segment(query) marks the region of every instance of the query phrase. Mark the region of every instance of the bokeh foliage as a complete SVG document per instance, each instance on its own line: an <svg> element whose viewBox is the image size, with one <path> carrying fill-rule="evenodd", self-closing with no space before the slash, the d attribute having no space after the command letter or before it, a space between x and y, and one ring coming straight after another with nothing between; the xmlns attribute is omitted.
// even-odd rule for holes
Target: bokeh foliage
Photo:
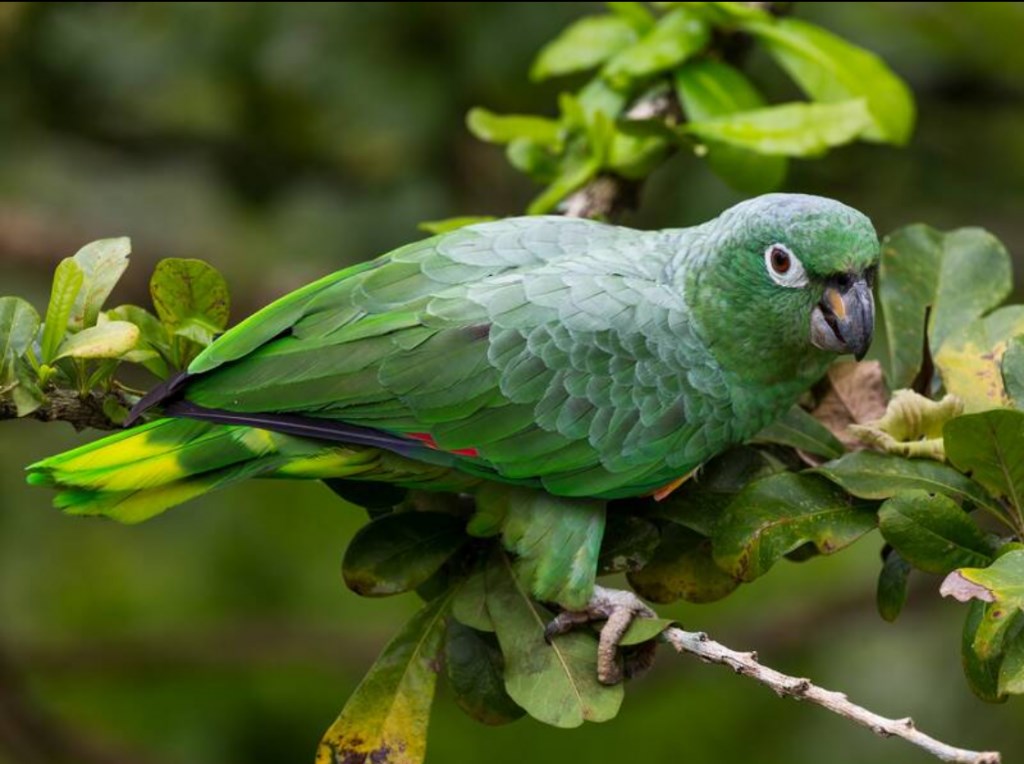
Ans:
<svg viewBox="0 0 1024 764"><path fill-rule="evenodd" d="M266 197L263 196L267 188L273 189L273 193L280 195L283 187L285 189L284 197L293 201L286 202L286 208L289 204L294 211L316 196L309 194L296 199L294 179L303 175L301 172L297 176L294 170L289 170L286 174L274 178L273 172L267 175L259 175L266 168L266 165L273 166L280 162L281 167L294 167L295 165L302 166L301 163L291 164L292 155L288 151L282 151L282 143L289 143L289 140L279 140L277 136L272 139L267 138L262 145L259 145L259 150L243 156L244 160L236 160L238 165L249 165L240 169L227 162L223 166L216 163L219 162L219 159L212 165L224 170L224 177L230 183L229 187L239 188L240 189L247 189L255 186L263 189L263 194L256 194L256 204L267 204ZM352 210L347 204L341 205L341 209L337 216L341 219L333 222L323 222L334 216L320 211L314 205L311 213L307 212L305 217L301 216L296 217L294 212L289 212L288 215L282 215L279 211L274 223L279 230L287 230L291 224L299 227L301 221L312 220L317 223L316 229L319 231L318 237L330 237L331 231L336 230L347 233L351 230L359 230L359 234L348 240L351 252L357 249L365 252L375 251L367 246L368 242L380 250L382 237L392 236L399 239L411 237L411 228L406 233L398 236L396 231L371 230L372 226L360 226L357 220L360 217L367 217L366 207L360 210ZM431 207L431 205L436 203L425 201L409 203L410 197L397 198L385 192L378 201L381 215L387 212L391 212L392 214L405 214L407 220L414 221L425 217L438 217L453 211L511 211L514 207L508 206L507 198L505 203L498 199L489 205L483 205L483 209L479 209L480 203L474 200L474 204L453 204L447 205L438 209L437 207ZM991 81L998 81L1007 77L1007 67L1012 66L1012 58L1007 66L1006 63L1000 63L999 67L994 67L991 70L984 69L986 59L984 51L978 51L971 51L970 56L965 53L957 53L957 41L948 39L949 25L943 26L942 17L931 18L932 34L943 42L938 47L944 51L943 56L948 61L967 61L966 65L955 65L962 66L965 69L972 72L978 77L991 77ZM75 77L88 78L97 58L107 57L116 60L118 56L126 55L126 53L111 46L102 47L99 42L93 42L96 38L91 39L86 35L78 34L78 45L95 45L97 50L101 50L103 55L100 55L97 51L87 55L79 55L78 57L50 53L52 60L49 63L50 68L65 71L65 77L73 80ZM34 14L38 14L32 23L37 27L29 31L37 35L44 33L53 39L54 37L67 42L69 30L72 30L72 36L70 40L73 49L77 39L74 37L74 26L75 26L75 19L73 19L75 14L86 14L88 11L79 9L67 9L59 12L56 11L32 11ZM502 81L502 91L488 97L473 97L470 101L481 101L490 103L510 103L517 108L526 98L522 85L516 83L517 78L521 80L521 74L524 71L523 60L528 51L519 53L519 70L514 72L506 72ZM245 44L255 47L259 44L259 41L265 41L266 40L272 40L275 37L268 30L276 20L284 19L284 27L288 27L289 12L298 14L300 11L289 11L279 9L274 11L250 11L252 14L267 13L259 24L251 22L246 27L248 31L245 43L237 43L244 48ZM147 121L138 121L137 123L129 119L112 120L113 123L133 124L133 129L142 133L166 135L164 130L168 121L172 126L175 120L182 120L182 117L179 115L188 112L188 110L170 115L165 112L162 115L158 109L155 113L156 117L152 117ZM382 33L377 37L378 40L387 40L390 37L390 33L401 29L406 29L406 25L414 26L409 21L411 15L414 20L423 17L416 14L429 12L409 9L384 16L385 11L374 11L383 14L377 18L381 31L386 29L389 33ZM157 10L147 11L153 14L149 19L132 18L126 11L126 16L117 17L117 13L107 11L113 13L116 28L119 24L123 30L126 24L130 30L144 24L153 24L154 26L166 26L166 20L174 15L174 13L180 13L182 17L187 13L194 13L194 11L187 11L184 8L177 8L176 10L157 11ZM260 553L251 555L250 565L246 567L247 575L264 586L259 587L262 592L269 582L265 580L265 573L262 580L255 570L260 560L264 561L268 554L275 560L284 557L282 569L288 565L284 564L287 559L283 551L277 550L276 552L271 552L271 547L266 542L256 542L261 551ZM123 140L130 144L130 136L125 141L124 136L118 136L115 129L114 134L102 134L101 130L96 131L96 134L89 138L89 129L92 129L92 123L87 119L83 120L82 126L67 125L60 128L62 131L65 131L65 134L72 134L72 135L85 135L87 140L98 140L100 145L104 141L115 144ZM131 106L134 109L137 102L144 100L136 98L141 88L130 83L124 87L120 95L114 90L114 97L110 98L116 115L123 118L126 114L132 114L124 111L125 104ZM225 210L219 213L223 215L222 219L226 222L225 229L218 236L207 240L208 242L215 242L218 237L226 238L231 230L239 230L243 226L250 225L251 222L248 215L238 215L237 211ZM368 167L386 167L389 159L391 162L398 162L398 164L392 165L394 172L406 171L412 166L418 172L423 172L425 167L429 173L430 160L401 164L386 152L382 152L383 155L378 163L367 161ZM214 29L206 34L209 38L216 38L219 33L226 39L228 37L226 30L237 30L236 24L238 17L225 11L218 21L219 27L216 24L210 25ZM993 207L991 210L984 210L981 218L973 218L966 212L963 213L965 223L974 219L980 219L988 221L989 226L998 221L987 216L996 214L1000 206L1009 204L1008 200L1012 200L1012 195L999 195L992 193ZM931 183L927 189L922 189L922 196L932 194L942 194L972 196L970 204L977 205L978 194L971 194L970 184L967 187L950 187L948 190L934 189ZM233 135L245 135L247 123L240 118L237 122L230 122L229 120L225 120L226 127L221 128L224 137L223 145L229 145ZM232 283L240 283L244 285L255 277L251 274L252 268L249 257L238 257L238 261L243 264L229 267L237 268L241 279L232 279ZM264 244L257 241L260 238L259 234L249 234L245 239L253 245L254 256L259 257L261 252L264 262L272 262L275 252L267 251ZM822 173L827 172L829 175L843 176L836 168L843 166L843 164L849 162L850 166L856 166L856 157L877 157L878 155L850 155L848 158L838 157L836 159L839 165L826 163L829 170L821 170ZM174 33L183 37L193 34L200 28L209 24L209 18L203 18L202 23L195 16L191 22L182 22L181 29ZM1001 160L1000 165L1003 166L996 168L999 171L988 174L989 181L998 187L999 172L1009 172L1009 169L1012 167L1012 152L1014 151L1011 145L1009 149L1011 155ZM539 34L530 40L523 34L523 47L526 47L526 42L530 42L530 44L540 43L544 35L550 35L553 28L558 27L552 24L550 18L546 18L544 23L537 25L543 29L544 35ZM890 220L906 220L906 219L913 219L916 215L909 215L905 214L905 210L892 205L891 208L882 210L883 217L888 216ZM228 80L231 84L228 87L234 87L240 83L249 83L246 87L251 87L258 90L256 86L264 83L263 75L256 76L249 75L250 78L248 81L243 76L235 80ZM204 113L204 109L194 109L193 111L200 117L188 128L191 129L199 125L198 134L213 134L202 131L209 130L209 126L203 124L203 119L208 119L211 116ZM185 252L187 248L181 249L175 244L175 239L187 238L195 235L186 235L176 231L170 235L170 246L165 245L162 249L177 253L177 252ZM359 141L343 141L349 147L346 150L356 154L370 149L370 143L360 143ZM811 175L805 173L790 187L806 188L808 183L814 185L813 171L808 171ZM879 24L880 36L882 39L888 34L896 34L891 31L897 25L887 16L885 25ZM208 257L220 263L220 247L208 247L204 250L201 250ZM375 109L384 112L389 108L394 108L394 104L367 104L365 111L374 112ZM69 529L68 538L70 543L77 546L82 537L79 534L82 533L74 528ZM984 39L989 44L992 40L998 40L998 35L995 32L998 24L988 24L988 35ZM422 58L417 58L417 54L412 51L406 51L405 49L395 55L409 55L410 58L418 61L426 61L432 57L428 54L423 54ZM439 111L444 104L443 96L440 94L441 88L433 88L433 93L439 96L437 99L441 107L435 107L434 104L424 105L424 110L436 108ZM979 22L979 24L984 24L984 19L996 16L998 12L990 8L984 8L979 11L982 22ZM130 68L123 68L116 75L127 80L133 77L142 77L136 72L128 71ZM919 18L908 18L904 16L904 29L912 29L914 25L923 24ZM293 234L291 238L293 242L305 243L307 250L313 242L312 235L306 235L309 238L297 237ZM694 183L709 183L707 177L700 177L698 169L686 176L694 179ZM321 144L315 144L311 154L314 156L318 153L328 155L326 148L327 141ZM994 120L986 121L985 125L979 126L981 130L991 130L1000 122L997 114ZM1013 379L1012 368L1004 365L1001 370L1008 378L1008 389L1013 389L1010 380ZM458 130L454 127L442 131L439 128L434 135L458 135ZM801 583L800 578L786 580L794 582L794 586L801 586L801 596L805 596L806 582ZM358 173L350 172L347 167L337 173L342 177L358 177ZM195 63L196 68L200 70L209 67L209 61L206 58ZM409 127L411 120L395 120L394 125L397 127ZM699 618L702 621L713 617L711 611L700 611ZM319 583L312 591L323 591L325 597L330 588ZM301 275L289 272L288 279L292 283L301 280ZM205 147L199 151L209 151L211 157L216 157L216 145L208 148ZM436 30L435 35L445 34L452 35L450 31L441 32L441 25L435 24L433 28ZM247 290L244 286L238 289L240 299L252 299L246 297ZM48 443L45 447L40 446L39 453L53 450L53 443ZM700 196L693 186L684 189L687 196L694 194ZM35 55L37 57L44 57L48 53L42 48L37 48ZM240 114L256 115L256 117L250 117L252 120L259 116L260 112L255 108L251 112L240 112ZM275 692L267 688L267 695L286 696L287 692ZM154 156L159 157L160 147L157 146L157 151L150 155L150 159L147 160L152 166ZM284 594L279 594L276 600L271 597L271 601L278 601L283 604L287 598ZM466 184L470 187L475 187L479 180L478 175L476 175L474 172L474 181ZM100 213L95 218L100 220L99 227L102 229L102 216L111 214L110 212ZM650 715L657 713L654 708L647 707L644 713L648 715L648 720ZM743 607L754 607L750 598L743 600ZM252 730L252 723L240 724L240 729ZM898 168L901 161L909 161L892 157L892 163ZM303 552L301 547L296 545L294 553L299 556L299 554L308 554L307 552ZM436 11L450 14L457 14L465 12L456 10ZM879 187L878 181L872 186L869 180L864 180L865 187ZM714 201L714 195L705 203L720 206L720 202ZM893 168L880 168L879 172L899 172ZM313 177L323 180L319 170L313 170ZM633 693L637 696L633 700L639 703L644 692ZM773 568L773 577L786 575L780 572L776 574L776 570L781 570L780 567ZM198 509L187 514L194 518L202 512ZM927 219L944 220L949 218L932 215ZM467 740L470 734L465 727L460 727L463 731L459 734L466 735ZM779 92L772 89L772 83L768 83L767 91L776 94ZM258 505L264 503L257 500L255 495L252 496L252 504ZM135 50L134 53L137 55L146 55L146 50ZM507 47L503 55L512 55L514 59L514 51L510 51ZM132 151L144 152L144 146L141 147L135 146ZM670 688L664 687L657 694L665 692L667 697ZM292 76L305 71L295 67ZM503 62L501 67L511 66L514 61ZM209 178L204 182L209 182L212 188L218 181L211 181ZM332 702L337 702L337 696L344 693L330 693L335 696ZM568 13L570 10L560 9L552 12ZM421 135L410 127L410 135ZM269 519L269 515L260 515L265 523ZM736 597L742 596L743 588L737 590ZM267 134L278 128L266 127ZM35 304L45 304L45 300L40 300L38 297ZM132 567L127 565L124 570L124 575L128 575L128 570ZM65 25L62 29L53 26L55 23ZM238 744L239 751L245 749L245 744ZM715 190L720 199L723 193L722 190ZM116 31L102 31L105 34L113 35ZM895 558L892 554L887 561L887 567L891 566L889 560ZM997 74L978 74L993 70ZM136 291L135 301L141 301L141 298ZM81 71L72 71L77 63ZM501 22L492 22L496 27L501 27ZM283 267L281 272L288 272L289 266ZM493 745L490 742L484 742L488 749ZM1010 26L1007 17L1002 24ZM358 34L357 32L348 32L354 38ZM176 708L177 705L172 703L167 709ZM174 74L168 74L167 77L177 77L176 71ZM937 98L935 101L941 105L942 98ZM117 129L124 130L125 128L119 125L115 125ZM870 209L870 204L862 204L861 206ZM910 204L919 205L922 204L919 200ZM300 715L296 712L295 720L299 721ZM255 751L260 746L250 744ZM885 197L887 190L882 189L882 196ZM272 584L269 586L269 591L275 591ZM363 29L368 25L372 26L370 22L365 22ZM351 146L359 146L357 153ZM407 98L402 103L414 102ZM331 151L337 151L337 146L332 146ZM505 11L499 10L494 12L497 15ZM326 196L331 199L330 195L335 193L333 190ZM986 47L985 45L974 46L976 48L983 48ZM106 82L102 78L97 79L97 82ZM438 152L436 156L441 157L445 154ZM259 755L268 756L265 750ZM325 88L324 93L331 92L329 88ZM420 76L422 77L423 65L420 68ZM440 124L440 120L435 120L434 125ZM912 13L912 11L898 11L902 13ZM924 35L919 35L918 39L925 39ZM829 180L834 182L840 182L830 177ZM909 183L918 189L918 184ZM160 230L156 225L151 230ZM321 193L323 188L317 189L317 193ZM122 713L129 717L132 715L125 713L126 709ZM102 185L103 179L96 179ZM206 508L208 510L213 508L208 504ZM253 541L256 539L256 534L253 532ZM120 553L111 550L115 556ZM599 737L590 737L588 739L600 739ZM1017 11L1009 10L1006 13L1013 13ZM47 13L52 14L47 21ZM451 103L447 103L447 108L451 108ZM292 182L288 182L285 178L291 178ZM654 200L664 204L664 200ZM275 291L281 291L275 286L273 288ZM501 739L484 737L484 740L490 739ZM352 27L359 27L359 24L353 24ZM379 66L377 69L382 70L385 67ZM291 564L298 565L300 563L296 561ZM845 183L852 182L848 180L841 181ZM238 247L236 243L229 247ZM336 576L330 583L336 582ZM136 724L142 724L141 718ZM245 594L240 601L245 601ZM673 718L678 716L678 713L674 713ZM1008 145L1011 143L1009 141L1003 141ZM294 18L300 18L300 15L293 16ZM477 85L477 89L485 89ZM169 619L167 623L175 623ZM454 114L461 110L455 109ZM304 179L301 184L309 181ZM41 196L40 199L45 199L45 195ZM28 33L26 33L26 39L29 39ZM288 128L282 128L283 133ZM979 161L985 161L980 156ZM492 177L498 177L497 174L493 174ZM827 193L827 187L822 188ZM124 203L130 207L130 202ZM920 350L920 344L915 349ZM282 751L282 756L288 756ZM276 107L268 107L268 109L274 109ZM106 228L110 229L110 225L106 225ZM332 527L338 523L331 523ZM280 572L281 576L284 576L284 572ZM88 690L86 690L86 697L88 697ZM279 209L277 206L270 209ZM212 252L218 253L215 257ZM284 606L281 611L287 610ZM63 51L69 47L61 48ZM783 98L791 96L782 95ZM645 214L658 214L649 212ZM293 752L295 749L291 749L289 753ZM327 97L326 95L323 96L316 96L316 97ZM823 11L811 11L811 12L823 12ZM957 58L957 55L961 55L961 58ZM170 154L166 156L178 156ZM31 497L25 500L31 501ZM283 682L287 682L287 679L283 679ZM316 693L310 690L310 694ZM649 722L643 726L649 726ZM925 82L926 87L928 84L927 80ZM313 182L319 182L319 180L314 180ZM402 187L408 187L408 185L403 185ZM90 534L101 532L90 532ZM402 37L396 34L395 37ZM1011 354L1008 360L1013 357ZM9 561L8 564L15 564ZM95 692L92 699L95 699ZM328 703L325 708L331 705ZM279 719L286 717L279 716ZM496 77L498 81L501 77ZM340 78L335 81L340 82ZM109 117L104 117L104 119L109 119ZM284 120L279 120L279 122L284 122ZM186 134L188 130L183 130ZM399 212L394 212L396 208ZM401 212L401 210L406 210L406 212ZM114 230L120 229L118 226ZM180 564L175 567L180 568ZM211 43L210 46L216 47ZM318 12L327 12L327 11L318 11ZM412 85L406 86L412 88ZM905 197L905 191L902 198ZM429 129L426 134L430 133ZM245 140L251 139L246 137ZM179 745L187 745L187 744L179 744ZM441 753L443 756L444 750ZM476 31L474 30L474 34L476 34ZM230 262L230 259L228 258L228 262ZM319 498L319 495L317 494L317 498ZM11 541L13 543L13 539Z"/></svg>

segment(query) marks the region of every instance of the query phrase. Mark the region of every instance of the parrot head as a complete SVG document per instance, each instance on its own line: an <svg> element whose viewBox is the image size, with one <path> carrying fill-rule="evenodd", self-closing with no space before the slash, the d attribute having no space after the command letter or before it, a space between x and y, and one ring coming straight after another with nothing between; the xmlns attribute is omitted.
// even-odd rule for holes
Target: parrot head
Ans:
<svg viewBox="0 0 1024 764"><path fill-rule="evenodd" d="M707 247L705 259L693 272L701 319L719 347L726 342L732 366L764 363L763 372L768 375L793 373L792 365L809 359L818 364L832 354L852 353L859 361L869 349L874 327L872 285L879 255L879 242L871 221L855 209L823 197L794 194L769 194L738 204L709 223L704 234L715 246Z"/></svg>

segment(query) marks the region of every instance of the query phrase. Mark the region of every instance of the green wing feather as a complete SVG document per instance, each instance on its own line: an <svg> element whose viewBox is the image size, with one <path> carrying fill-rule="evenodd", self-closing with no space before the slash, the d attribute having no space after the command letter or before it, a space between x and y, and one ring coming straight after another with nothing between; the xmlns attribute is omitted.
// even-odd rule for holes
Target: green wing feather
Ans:
<svg viewBox="0 0 1024 764"><path fill-rule="evenodd" d="M512 219L472 226L403 247L368 264L328 277L261 312L267 318L238 325L195 361L186 397L199 405L242 412L292 412L431 437L442 451L476 451L458 458L464 470L511 482L537 477L550 492L570 496L624 496L652 490L695 467L730 438L727 392L689 319L683 295L665 274L671 255L658 236L588 221L557 218Z"/></svg>

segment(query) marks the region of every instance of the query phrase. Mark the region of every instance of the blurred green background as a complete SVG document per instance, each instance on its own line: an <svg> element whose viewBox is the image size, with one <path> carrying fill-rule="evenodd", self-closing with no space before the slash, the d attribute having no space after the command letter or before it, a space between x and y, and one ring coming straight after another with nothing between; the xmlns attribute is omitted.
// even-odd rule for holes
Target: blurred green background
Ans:
<svg viewBox="0 0 1024 764"><path fill-rule="evenodd" d="M551 111L559 84L530 85L524 76L535 50L590 4L492 3L184 4L0 3L0 293L19 293L43 306L53 265L91 239L126 234L134 238L134 263L114 300L142 302L152 264L166 256L203 257L224 271L234 292L236 320L291 287L414 238L418 221L462 214L514 214L534 192L494 148L475 143L463 127L463 113L477 103L499 111ZM346 591L339 572L342 550L364 516L317 484L253 484L215 495L136 528L63 517L49 508L49 496L22 484L22 465L83 440L64 425L0 422L0 761L4 764L219 764L311 761L316 742L393 630L417 606L412 596L369 602ZM911 84L919 100L919 128L908 150L858 145L795 167L786 188L833 196L867 211L882 232L919 219L943 228L977 224L993 230L1020 258L1024 250L1024 15L1023 3L807 3L796 12L882 54ZM914 715L922 728L959 745L1002 748L1009 761L1024 754L1021 702L989 707L972 697L959 674L960 606L938 599L937 580L917 580L908 610L894 626L879 620L872 603L880 542L875 535L836 557L786 565L717 605L666 607L665 612L738 648L756 647L770 664L835 687L882 714ZM623 712L615 722L562 732L525 720L497 730L477 726L442 693L433 716L428 762L608 761L923 762L930 759L902 743L883 741L818 709L787 702L725 670L664 653L654 673L630 686ZM677 156L646 186L641 210L625 221L641 227L688 225L738 200L694 157ZM763 58L754 55L748 70L776 99L795 95Z"/></svg>

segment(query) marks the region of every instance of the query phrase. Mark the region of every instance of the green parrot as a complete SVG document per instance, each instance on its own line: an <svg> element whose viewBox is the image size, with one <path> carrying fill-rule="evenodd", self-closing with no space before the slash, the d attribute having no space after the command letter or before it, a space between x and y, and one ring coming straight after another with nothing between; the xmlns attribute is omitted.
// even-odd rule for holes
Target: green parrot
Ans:
<svg viewBox="0 0 1024 764"><path fill-rule="evenodd" d="M145 396L131 413L131 422L158 406L161 414L141 425L30 466L28 481L57 488L56 506L69 512L137 522L211 490L253 477L320 479L340 489L362 480L475 495L477 510L469 532L501 532L536 598L579 610L591 596L608 500L665 493L717 453L758 433L820 378L837 352L863 356L872 336L874 312L871 284L880 249L870 219L837 201L808 195L770 194L738 204L707 223L688 228L646 231L558 216L513 218L477 224L403 246L376 259L331 274L274 302L222 335L178 375Z"/></svg>

